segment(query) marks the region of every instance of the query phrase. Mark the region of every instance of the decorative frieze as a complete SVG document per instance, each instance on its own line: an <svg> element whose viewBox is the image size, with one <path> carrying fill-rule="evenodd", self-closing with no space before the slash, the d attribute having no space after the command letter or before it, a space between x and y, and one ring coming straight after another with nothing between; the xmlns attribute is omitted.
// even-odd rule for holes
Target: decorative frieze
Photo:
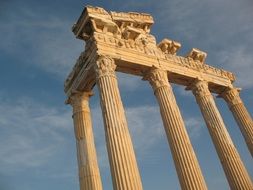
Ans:
<svg viewBox="0 0 253 190"><path fill-rule="evenodd" d="M94 66L95 71L97 78L97 79L104 76L112 77L116 78L115 72L116 66L116 64L115 64L113 59L110 57L106 56L103 56L99 57L99 58Z"/></svg>
<svg viewBox="0 0 253 190"><path fill-rule="evenodd" d="M108 12L99 7L87 7L80 17L77 23L73 26L73 31L77 37L86 41L86 49L80 56L65 83L65 91L70 88L77 75L80 70L80 67L85 67L86 57L90 55L91 48L98 48L98 50L102 49L111 48L115 50L119 58L121 56L118 51L128 52L136 56L140 55L144 56L148 55L152 59L157 59L164 64L173 64L179 66L181 70L186 70L185 72L189 72L188 70L197 71L201 73L205 73L211 76L221 77L232 82L235 80L234 75L230 72L215 68L211 66L204 64L207 54L195 48L194 47L186 57L177 56L176 53L181 46L181 44L173 40L164 39L158 45L154 36L150 32L150 28L154 21L151 15L143 13L124 13Z"/></svg>

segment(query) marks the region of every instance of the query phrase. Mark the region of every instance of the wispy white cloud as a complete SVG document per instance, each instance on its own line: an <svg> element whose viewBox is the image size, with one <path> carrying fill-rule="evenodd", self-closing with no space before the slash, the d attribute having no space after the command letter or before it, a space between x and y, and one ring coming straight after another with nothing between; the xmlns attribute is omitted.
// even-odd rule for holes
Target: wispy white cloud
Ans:
<svg viewBox="0 0 253 190"><path fill-rule="evenodd" d="M124 91L128 91L129 92L134 91L143 87L143 82L141 77L137 77L132 75L121 73L117 73L117 76L120 89Z"/></svg>
<svg viewBox="0 0 253 190"><path fill-rule="evenodd" d="M54 158L59 156L61 151L67 151L63 148L68 145L67 132L72 134L73 126L70 111L62 110L48 106L42 105L28 98L24 98L13 102L8 101L0 105L0 112L3 113L0 117L1 132L0 155L0 166L2 170L9 174L33 168L42 168L49 164ZM129 128L131 132L136 150L140 156L141 159L152 152L152 148L159 143L160 137L163 133L158 107L146 106L139 107L127 108L126 112L128 119ZM107 150L106 152L102 115L99 107L95 107L92 111L95 138L100 166L104 167L108 167ZM71 172L75 174L76 167L68 173L60 172L60 173L64 174L59 176L69 176ZM50 171L49 174L53 177L57 176L55 172ZM74 135L71 139L74 140Z"/></svg>
<svg viewBox="0 0 253 190"><path fill-rule="evenodd" d="M176 38L182 38L183 42L193 47L197 46L205 51L208 51L209 55L207 62L211 64L219 65L226 69L232 69L238 71L238 80L242 82L245 78L243 72L239 72L241 67L246 69L252 65L253 56L249 53L245 54L243 49L250 49L253 42L253 26L249 23L253 22L252 4L248 1L239 2L226 0L220 1L201 1L197 0L189 1L180 0L180 1L161 2L154 6L159 8L159 12L155 12L155 17L158 19L154 25L159 27L158 35L165 33L176 35L177 34ZM69 19L65 19L56 15L44 15L43 17L32 9L20 6L15 8L15 12L19 14L9 16L1 21L0 30L5 34L1 36L0 49L14 56L18 57L23 62L38 66L46 71L56 74L63 80L74 64L77 57L83 49L84 44L81 40L76 40L70 29L74 21ZM230 56L226 61L233 62L232 66L225 64L218 59L214 59L218 53L219 55L222 48L222 54L231 55L231 52L241 53L244 62L236 64L232 59L235 55ZM135 80L128 80L127 77L121 76L122 83L123 87L134 90L139 86L139 81ZM243 86L252 87L247 80ZM168 29L167 27L160 27L160 25L167 26L172 26ZM242 23L237 28L236 23ZM202 12L202 17L199 16L199 12ZM239 35L241 40L236 39ZM243 45L238 46L242 41ZM147 2L152 5L152 1ZM239 50L235 51L236 47ZM166 9L160 7L167 7Z"/></svg>
<svg viewBox="0 0 253 190"><path fill-rule="evenodd" d="M1 100L0 109L1 114L0 119L1 132L0 154L0 166L1 170L10 175L19 171L23 171L29 169L43 167L49 163L53 157L55 157L69 142L66 138L66 134L72 130L70 112L63 110L58 110L54 108L42 105L27 98L23 99L20 99L16 101L7 100L4 104Z"/></svg>
<svg viewBox="0 0 253 190"><path fill-rule="evenodd" d="M182 50L184 55L192 47L197 47L208 53L207 63L233 72L238 76L238 85L248 88L253 88L252 78L250 72L250 71L253 66L253 54L249 51L253 44L253 25L251 24L253 21L253 13L252 11L253 5L252 1L247 0L241 1L232 0L212 1L204 1L196 0L190 1L181 0L177 1L170 1L162 2L158 5L154 7L159 7L155 13L156 23L159 28L158 33L170 38L171 34L177 40L182 42ZM160 27L161 24L164 27Z"/></svg>
<svg viewBox="0 0 253 190"><path fill-rule="evenodd" d="M191 140L195 140L197 139L201 136L202 130L205 124L203 120L203 119L196 117L189 117L185 119L185 124L190 137L193 139Z"/></svg>
<svg viewBox="0 0 253 190"><path fill-rule="evenodd" d="M189 97L193 96L192 92L189 90L185 90L185 86L175 85L173 85L173 89L176 94L177 92L180 96L184 96Z"/></svg>
<svg viewBox="0 0 253 190"><path fill-rule="evenodd" d="M60 108L43 105L28 98L23 98L11 101L7 98L0 105L0 110L1 114L0 119L1 132L0 137L0 168L6 174L11 175L18 172L22 172L31 169L45 168L57 159L61 153L68 150L68 146L73 145L74 138L73 131L73 126L71 116L71 111ZM153 148L159 144L161 137L165 135L160 117L159 109L155 106L142 106L136 107L126 108L126 114L128 119L129 129L132 135L132 139L140 160L151 154ZM108 164L107 153L105 145L103 123L100 107L94 107L92 112L95 138L100 166L108 168ZM60 177L76 175L76 166L69 170L70 166L61 171L52 171L49 167L48 176L54 177L61 173ZM69 133L73 135L69 140ZM4 98L0 97L1 101Z"/></svg>
<svg viewBox="0 0 253 190"><path fill-rule="evenodd" d="M235 36L239 33L243 33L247 36L252 35L251 33L253 26L249 24L253 21L252 15L253 15L252 11L253 3L247 0L241 1L239 2L235 0L221 0L208 1L194 0L190 1L183 0L171 1L161 2L155 6L159 8L155 15L159 20L157 20L158 24L170 24L169 31L167 27L163 27L161 31L165 30L169 33L177 32L179 36L185 39L193 45L193 43L206 45L210 43L216 43L223 44L228 42L227 40ZM236 25L240 23L240 27ZM201 38L206 37L205 40ZM168 9L164 9L165 6ZM243 38L242 36L239 37Z"/></svg>
<svg viewBox="0 0 253 190"><path fill-rule="evenodd" d="M235 47L228 50L224 50L219 53L219 57L221 62L224 66L226 68L234 73L235 73L236 77L237 77L236 84L238 87L251 88L253 87L253 77L252 73L253 63L253 57L252 53L247 50L242 46L238 46L240 47Z"/></svg>
<svg viewBox="0 0 253 190"><path fill-rule="evenodd" d="M161 139L165 136L161 121L158 107L154 106L140 106L138 107L130 107L126 108L126 115L127 117L129 130L131 135L134 147L139 160L145 160L145 157L152 155L152 150L160 143ZM100 166L105 167L109 167L108 162L107 153L105 145L104 133L102 116L101 113L100 108L96 107L96 108L92 109L95 133L95 139L100 139L97 142L98 157Z"/></svg>
<svg viewBox="0 0 253 190"><path fill-rule="evenodd" d="M151 157L153 154L153 150L158 147L160 143L167 143L167 139L162 122L160 114L159 107L155 106L145 105L146 106L130 107L126 107L126 114L128 122L129 131L130 131L134 147L140 161L144 161L146 157ZM105 145L104 133L101 111L99 107L92 108L92 110L95 138L97 142L97 151L98 155L99 163L101 167L109 167L108 162L107 153ZM198 118L186 116L185 123L190 137L194 140L198 140L201 134L202 130L202 121Z"/></svg>
<svg viewBox="0 0 253 190"><path fill-rule="evenodd" d="M77 162L66 165L66 161L62 155L69 155L70 148L73 155L67 158L76 161L73 127L71 116L71 108L65 109L58 107L54 107L36 102L29 98L20 98L13 101L5 97L0 96L0 124L1 128L0 141L0 171L6 175L14 175L21 174L25 172L33 171L34 175L43 176L47 178L61 178L68 179L76 183L78 179L77 174ZM139 164L145 164L145 160L149 160L149 164L159 164L160 156L153 154L153 150L159 147L163 143L167 143L166 136L164 131L158 106L143 105L145 106L127 107L126 112L129 128ZM96 104L92 109L93 122L96 146L101 172L108 171L109 165L105 143L103 122L100 108ZM194 140L198 139L201 132L198 121L193 118L186 117L186 123L189 134Z"/></svg>
<svg viewBox="0 0 253 190"><path fill-rule="evenodd" d="M84 48L84 43L79 40L76 40L71 31L71 28L73 21L69 19L65 19L56 15L45 15L37 14L34 9L28 7L18 6L11 10L16 12L16 14L7 15L5 19L1 20L0 30L6 35L0 37L1 39L0 50L20 59L18 61L28 64L34 65L44 70L58 75L61 79L66 76L66 75L74 64L76 59Z"/></svg>
<svg viewBox="0 0 253 190"><path fill-rule="evenodd" d="M147 152L151 151L153 147L157 145L164 134L164 131L160 114L159 109L157 106L146 106L134 107L130 108L132 107L126 109L126 113L129 125L133 140L135 144L136 151L141 151L140 155L141 154L145 155Z"/></svg>

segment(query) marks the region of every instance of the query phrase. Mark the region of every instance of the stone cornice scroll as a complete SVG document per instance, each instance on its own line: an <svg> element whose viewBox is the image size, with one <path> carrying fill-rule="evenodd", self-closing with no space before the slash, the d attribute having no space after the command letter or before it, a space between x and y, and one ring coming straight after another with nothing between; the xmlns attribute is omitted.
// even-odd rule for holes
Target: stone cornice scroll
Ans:
<svg viewBox="0 0 253 190"><path fill-rule="evenodd" d="M94 64L94 68L97 78L105 77L106 76L116 77L115 72L116 67L117 67L114 61L114 59L108 56L100 56L97 61L95 65Z"/></svg>
<svg viewBox="0 0 253 190"><path fill-rule="evenodd" d="M148 80L150 83L155 93L156 91L156 90L162 87L166 87L164 86L170 87L168 83L169 83L168 80L167 72L158 68L154 67L152 67L145 75L143 78L143 80Z"/></svg>
<svg viewBox="0 0 253 190"><path fill-rule="evenodd" d="M228 88L218 96L224 98L224 100L228 103L229 107L233 106L237 104L242 103L242 101L239 95L239 93L241 89L240 88L236 88L230 87L232 88Z"/></svg>

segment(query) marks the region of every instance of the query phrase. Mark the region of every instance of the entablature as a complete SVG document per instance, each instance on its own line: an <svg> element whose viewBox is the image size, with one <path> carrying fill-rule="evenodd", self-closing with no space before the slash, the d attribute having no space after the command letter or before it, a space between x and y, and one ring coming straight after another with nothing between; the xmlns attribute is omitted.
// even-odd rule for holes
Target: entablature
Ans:
<svg viewBox="0 0 253 190"><path fill-rule="evenodd" d="M169 81L186 86L199 77L203 78L210 83L210 90L215 93L219 93L235 81L235 76L230 72L207 65L205 62L207 55L206 53L194 47L186 57L175 55L182 45L180 43L166 38L157 44L154 36L150 32L151 25L154 23L152 16L144 13L124 13L108 12L101 8L87 6L84 10L77 22L73 27L73 31L77 38L83 39L86 43L85 51L81 54L65 83L65 92L69 93L73 90L90 90L95 84L95 78L92 66L99 56L105 55L114 58L117 66L117 71L140 76L153 66L166 70L169 74Z"/></svg>

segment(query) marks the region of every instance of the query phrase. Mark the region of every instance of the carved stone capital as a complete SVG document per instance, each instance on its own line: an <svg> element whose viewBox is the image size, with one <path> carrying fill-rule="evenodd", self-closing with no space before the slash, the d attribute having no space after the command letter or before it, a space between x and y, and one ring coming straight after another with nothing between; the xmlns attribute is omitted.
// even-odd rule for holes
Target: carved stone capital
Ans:
<svg viewBox="0 0 253 190"><path fill-rule="evenodd" d="M195 82L190 86L192 87L190 87L194 95L198 98L200 98L206 96L210 96L211 94L211 93L208 87L208 83L207 82L202 80L199 80Z"/></svg>
<svg viewBox="0 0 253 190"><path fill-rule="evenodd" d="M207 56L207 53L204 52L196 48L193 48L187 56L187 57L191 58L195 61L199 61L200 63L204 63Z"/></svg>
<svg viewBox="0 0 253 190"><path fill-rule="evenodd" d="M239 93L240 89L236 88L227 88L225 91L220 94L220 97L224 98L224 99L228 104L230 107L237 104L242 103L242 101L239 95Z"/></svg>
<svg viewBox="0 0 253 190"><path fill-rule="evenodd" d="M97 78L103 77L106 76L116 77L115 73L116 65L114 59L108 56L101 56L97 61L94 67L96 74Z"/></svg>
<svg viewBox="0 0 253 190"><path fill-rule="evenodd" d="M151 68L149 72L144 76L143 80L148 80L152 87L155 92L158 88L160 88L166 86L170 87L169 86L168 77L167 75L167 72L158 68L152 67L154 68Z"/></svg>
<svg viewBox="0 0 253 190"><path fill-rule="evenodd" d="M67 101L67 103L71 104L73 108L73 114L77 113L78 112L85 111L90 112L89 105L89 99L91 95L92 97L93 93L91 92L74 92L69 98Z"/></svg>
<svg viewBox="0 0 253 190"><path fill-rule="evenodd" d="M169 39L164 39L158 44L158 48L160 48L165 54L169 54L176 55L176 52L180 49L181 45L180 43Z"/></svg>

